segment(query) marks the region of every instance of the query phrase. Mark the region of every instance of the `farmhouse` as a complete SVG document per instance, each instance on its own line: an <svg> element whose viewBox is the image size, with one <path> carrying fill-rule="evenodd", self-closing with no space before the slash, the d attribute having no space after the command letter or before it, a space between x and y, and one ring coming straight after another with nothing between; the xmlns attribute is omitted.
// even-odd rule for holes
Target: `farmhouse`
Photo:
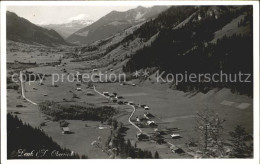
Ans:
<svg viewBox="0 0 260 164"><path fill-rule="evenodd" d="M69 134L70 132L70 131L69 127L62 127L62 133L65 134Z"/></svg>

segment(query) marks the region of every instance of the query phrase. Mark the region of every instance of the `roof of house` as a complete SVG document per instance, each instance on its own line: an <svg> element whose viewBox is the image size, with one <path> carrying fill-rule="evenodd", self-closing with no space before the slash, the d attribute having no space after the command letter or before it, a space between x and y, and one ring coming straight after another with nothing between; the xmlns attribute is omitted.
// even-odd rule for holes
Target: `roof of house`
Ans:
<svg viewBox="0 0 260 164"><path fill-rule="evenodd" d="M63 127L62 130L65 131L70 131L69 127Z"/></svg>
<svg viewBox="0 0 260 164"><path fill-rule="evenodd" d="M147 123L149 124L156 123L153 121L149 121L148 119Z"/></svg>
<svg viewBox="0 0 260 164"><path fill-rule="evenodd" d="M180 137L180 134L172 134L171 137Z"/></svg>

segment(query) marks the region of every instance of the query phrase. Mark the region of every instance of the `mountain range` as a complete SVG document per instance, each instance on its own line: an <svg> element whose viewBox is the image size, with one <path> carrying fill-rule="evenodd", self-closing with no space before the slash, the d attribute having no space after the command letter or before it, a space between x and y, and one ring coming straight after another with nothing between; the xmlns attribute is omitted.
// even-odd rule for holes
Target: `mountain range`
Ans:
<svg viewBox="0 0 260 164"><path fill-rule="evenodd" d="M88 44L95 41L100 40L113 35L125 29L154 17L163 11L167 9L167 7L165 6L156 6L148 8L143 7L139 6L139 7L124 12L114 11L113 11L106 15L101 18L92 24L81 29L77 31L71 35L65 40L67 41L76 44Z"/></svg>
<svg viewBox="0 0 260 164"><path fill-rule="evenodd" d="M72 34L81 29L87 26L88 26L94 22L93 20L89 20L88 18L83 15L79 15L78 19L74 19L70 20L67 22L59 24L52 24L40 25L41 27L49 29L52 29L56 31L65 39Z"/></svg>

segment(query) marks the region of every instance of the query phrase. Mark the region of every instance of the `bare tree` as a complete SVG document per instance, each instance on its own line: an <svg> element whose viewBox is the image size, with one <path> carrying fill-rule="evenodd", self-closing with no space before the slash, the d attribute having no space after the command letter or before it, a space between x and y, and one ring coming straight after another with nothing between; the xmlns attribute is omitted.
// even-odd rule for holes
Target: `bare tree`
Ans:
<svg viewBox="0 0 260 164"><path fill-rule="evenodd" d="M207 108L198 112L197 111L196 124L195 130L199 133L199 135L198 146L200 151L202 151L203 155L203 157L222 157L224 156L222 135L223 129L223 124L225 120L220 118L218 114L213 111Z"/></svg>

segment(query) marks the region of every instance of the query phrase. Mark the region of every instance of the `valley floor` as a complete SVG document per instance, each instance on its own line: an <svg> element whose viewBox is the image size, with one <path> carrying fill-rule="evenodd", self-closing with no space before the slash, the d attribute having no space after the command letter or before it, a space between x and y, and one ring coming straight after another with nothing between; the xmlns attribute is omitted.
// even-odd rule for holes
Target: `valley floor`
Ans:
<svg viewBox="0 0 260 164"><path fill-rule="evenodd" d="M36 103L43 102L47 100L64 103L64 99L79 103L90 103L100 105L112 106L121 111L115 117L128 128L125 138L128 139L139 148L152 151L153 155L157 150L161 158L193 158L188 153L182 154L173 153L170 148L172 144L177 146L188 152L185 145L190 139L199 137L194 130L196 113L200 110L206 108L213 109L222 118L226 120L224 126L225 132L222 137L227 139L229 131L233 130L237 124L242 124L251 135L253 132L253 99L246 96L233 94L229 89L212 90L206 94L198 93L185 93L181 91L170 89L167 84L155 84L149 81L145 81L141 83L137 83L136 86L128 85L121 85L118 83L94 83L97 90L101 92L117 93L122 96L128 101L132 101L137 104L144 104L149 106L149 112L155 116L152 120L158 124L158 128L142 128L143 131L149 134L153 134L155 129L179 129L176 131L171 131L181 135L180 139L171 139L170 134L164 135L166 143L161 145L151 141L139 141L136 137L138 129L130 124L128 120L130 115L133 111L132 107L125 105L120 105L110 102L104 97L95 92L93 89L87 89L87 84L80 83L82 91L77 91L77 82L73 83L66 82L58 83L56 88L51 85L51 76L45 78L43 86L37 82L30 84L27 81L24 85L26 97ZM32 104L21 97L21 92L11 89L7 89L7 111L16 115L24 121L34 127L39 127L63 147L76 152L82 155L86 153L89 158L108 158L107 154L92 146L91 143L101 137L104 145L110 133L110 127L104 123L101 130L99 127L101 123L96 121L68 120L70 129L73 134L63 134L57 121L48 120L48 116L41 113L37 105ZM61 53L55 52L49 52L45 60L34 56L17 53L8 52L7 60L12 62L14 58L24 61L42 61L42 63L51 62L46 60L51 56L55 56L58 58L52 58L52 61L58 60ZM39 65L38 67L28 68L26 70L36 73L43 73L47 74L58 73L63 73L61 68L51 66ZM81 64L69 63L69 59L65 59L61 62L68 63L63 67L69 72L81 71ZM146 111L138 106L131 120L136 123L136 117L142 117ZM17 69L9 68L8 73L12 71L17 72ZM80 99L72 98L74 92ZM94 96L88 96L86 92L92 92ZM40 126L41 122L46 122L46 126ZM22 105L25 107L17 107L17 105ZM246 103L246 107L240 108Z"/></svg>

